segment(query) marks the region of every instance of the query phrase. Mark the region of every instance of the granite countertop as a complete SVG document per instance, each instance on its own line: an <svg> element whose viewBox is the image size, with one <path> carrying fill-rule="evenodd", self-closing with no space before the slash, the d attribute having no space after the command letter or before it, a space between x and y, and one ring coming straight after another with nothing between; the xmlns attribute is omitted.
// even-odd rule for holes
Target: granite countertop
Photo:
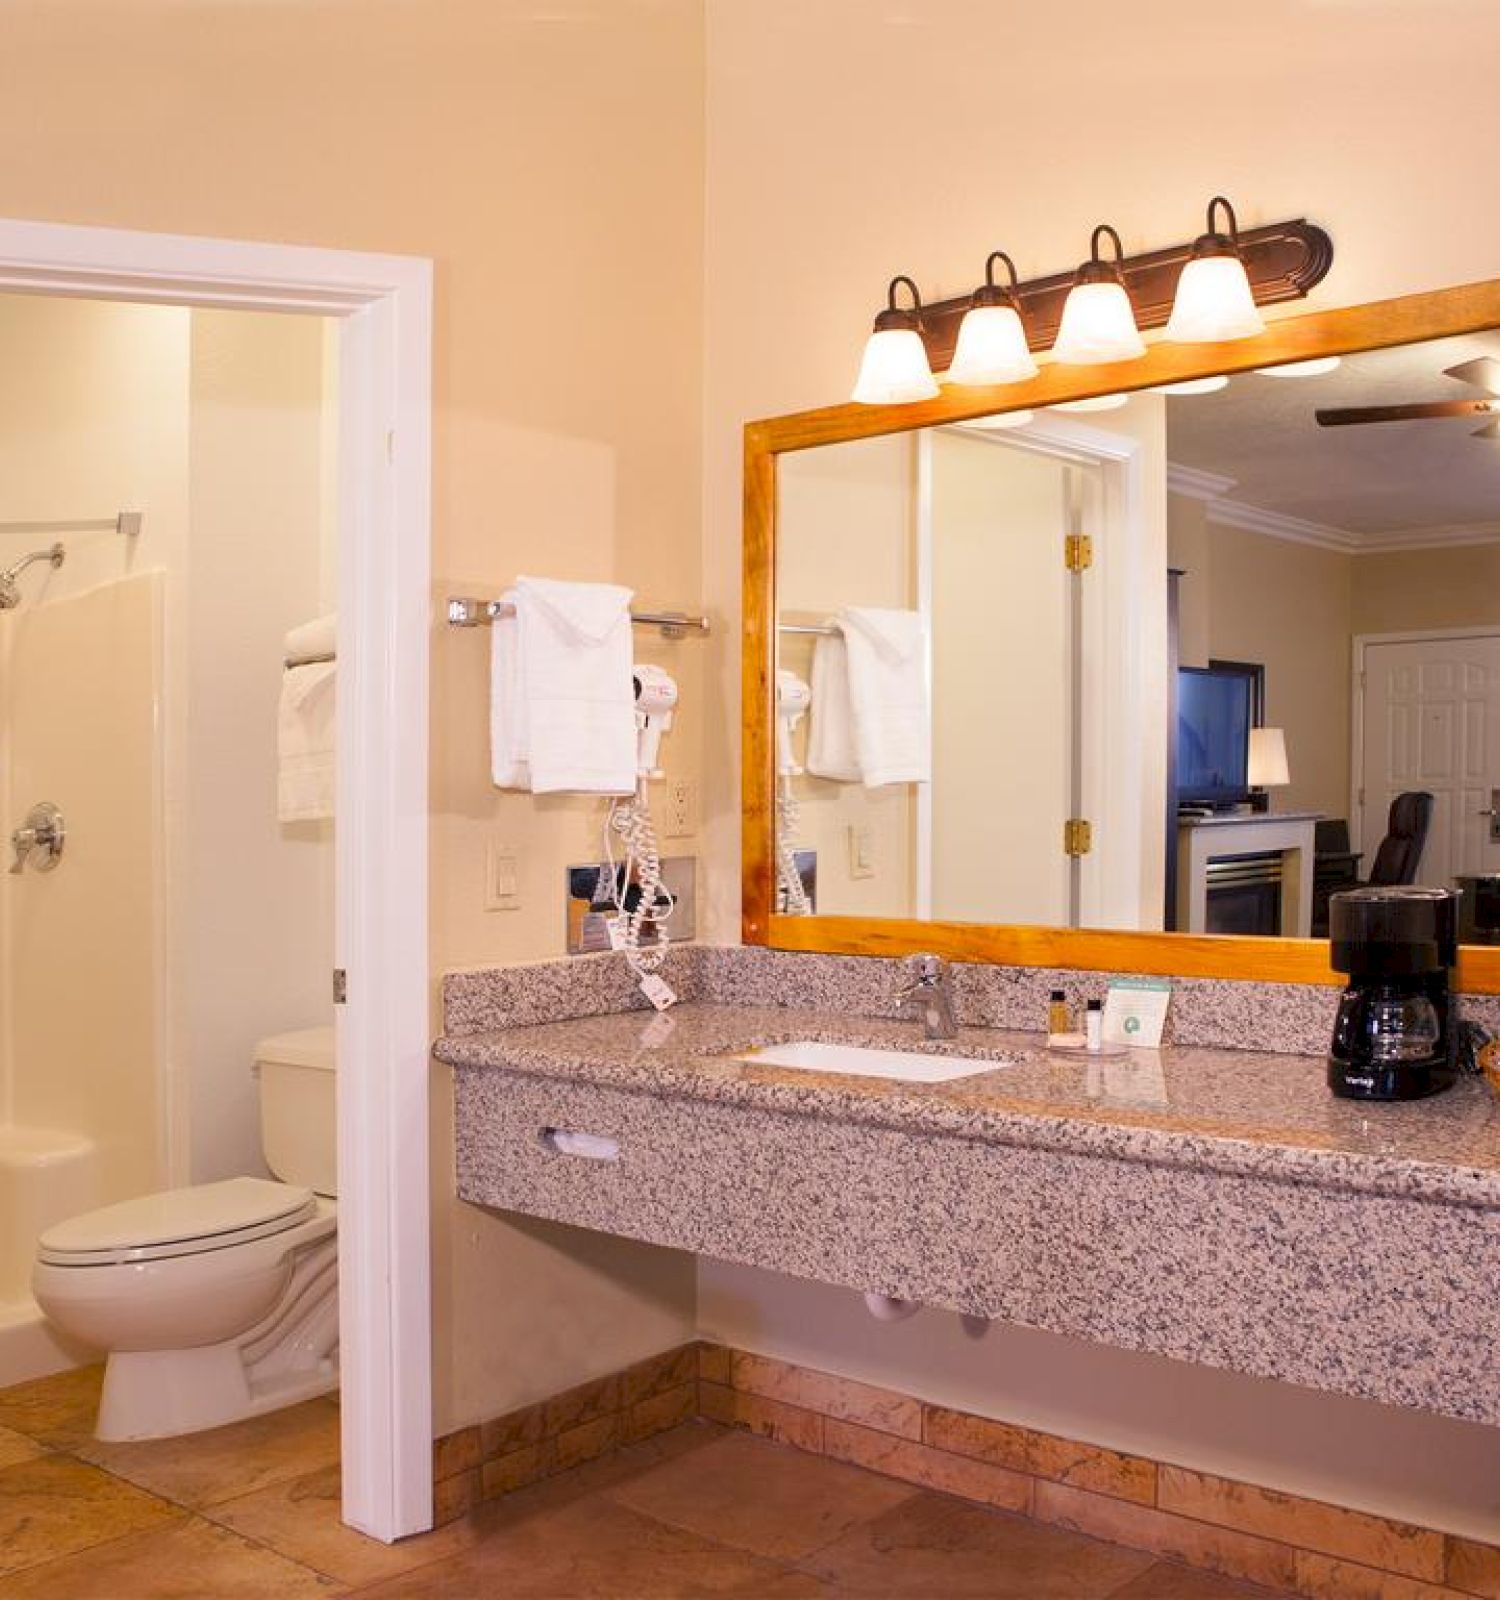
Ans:
<svg viewBox="0 0 1500 1600"><path fill-rule="evenodd" d="M926 1044L915 1024L808 1009L685 1003L662 1015L637 1011L443 1038L436 1045L437 1058L460 1069L490 1069L805 1116L854 1121L998 1144L1055 1150L1500 1210L1500 1101L1480 1079L1465 1079L1445 1094L1417 1102L1378 1104L1336 1100L1326 1088L1321 1057L1176 1046L1090 1060L1050 1053L1038 1034L964 1027L954 1041ZM913 1084L760 1065L735 1059L745 1049L799 1038L991 1058L996 1069L941 1084Z"/></svg>

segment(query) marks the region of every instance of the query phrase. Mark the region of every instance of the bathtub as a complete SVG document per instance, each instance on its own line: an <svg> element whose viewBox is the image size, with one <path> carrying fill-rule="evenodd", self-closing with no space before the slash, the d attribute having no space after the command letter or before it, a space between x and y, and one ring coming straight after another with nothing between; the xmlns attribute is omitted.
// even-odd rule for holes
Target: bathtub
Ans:
<svg viewBox="0 0 1500 1600"><path fill-rule="evenodd" d="M9 1125L0 1127L0 1267L0 1387L76 1365L91 1358L93 1353L61 1338L44 1319L31 1294L31 1272L38 1236L54 1223L99 1205L99 1154L92 1139L55 1130Z"/></svg>

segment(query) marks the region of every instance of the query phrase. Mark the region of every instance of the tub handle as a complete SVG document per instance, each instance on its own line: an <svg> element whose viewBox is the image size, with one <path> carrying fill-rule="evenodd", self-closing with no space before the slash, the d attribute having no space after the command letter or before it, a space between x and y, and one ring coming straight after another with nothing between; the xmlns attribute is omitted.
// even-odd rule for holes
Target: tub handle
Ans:
<svg viewBox="0 0 1500 1600"><path fill-rule="evenodd" d="M621 1154L617 1140L584 1132L544 1126L540 1135L542 1144L553 1153L598 1161L617 1161Z"/></svg>

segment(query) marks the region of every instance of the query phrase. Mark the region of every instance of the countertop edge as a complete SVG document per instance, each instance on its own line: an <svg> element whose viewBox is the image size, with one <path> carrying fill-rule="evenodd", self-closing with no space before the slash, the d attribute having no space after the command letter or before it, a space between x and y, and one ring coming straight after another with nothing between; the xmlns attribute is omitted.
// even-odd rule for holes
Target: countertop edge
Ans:
<svg viewBox="0 0 1500 1600"><path fill-rule="evenodd" d="M1396 1157L1188 1130L1170 1130L1122 1121L1018 1109L958 1112L953 1107L887 1091L879 1096L844 1093L819 1074L794 1087L687 1071L665 1062L603 1064L560 1053L557 1046L527 1049L520 1029L439 1037L432 1050L436 1060L464 1072L500 1072L799 1117L826 1117L903 1132L961 1138L968 1141L1180 1169L1395 1200L1415 1201L1482 1211L1500 1210L1500 1173ZM734 1057L705 1055L706 1064Z"/></svg>

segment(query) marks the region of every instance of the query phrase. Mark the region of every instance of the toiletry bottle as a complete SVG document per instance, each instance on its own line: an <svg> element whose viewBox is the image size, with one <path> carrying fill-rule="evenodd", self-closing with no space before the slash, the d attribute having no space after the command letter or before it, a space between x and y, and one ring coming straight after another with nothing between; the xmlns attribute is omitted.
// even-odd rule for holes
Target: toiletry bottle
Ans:
<svg viewBox="0 0 1500 1600"><path fill-rule="evenodd" d="M1071 1017L1064 990L1054 988L1050 994L1048 1009L1047 1034L1051 1037L1067 1034L1071 1029Z"/></svg>
<svg viewBox="0 0 1500 1600"><path fill-rule="evenodd" d="M1098 1052L1102 1045L1102 1001L1089 999L1085 1016L1086 1049L1091 1052Z"/></svg>

